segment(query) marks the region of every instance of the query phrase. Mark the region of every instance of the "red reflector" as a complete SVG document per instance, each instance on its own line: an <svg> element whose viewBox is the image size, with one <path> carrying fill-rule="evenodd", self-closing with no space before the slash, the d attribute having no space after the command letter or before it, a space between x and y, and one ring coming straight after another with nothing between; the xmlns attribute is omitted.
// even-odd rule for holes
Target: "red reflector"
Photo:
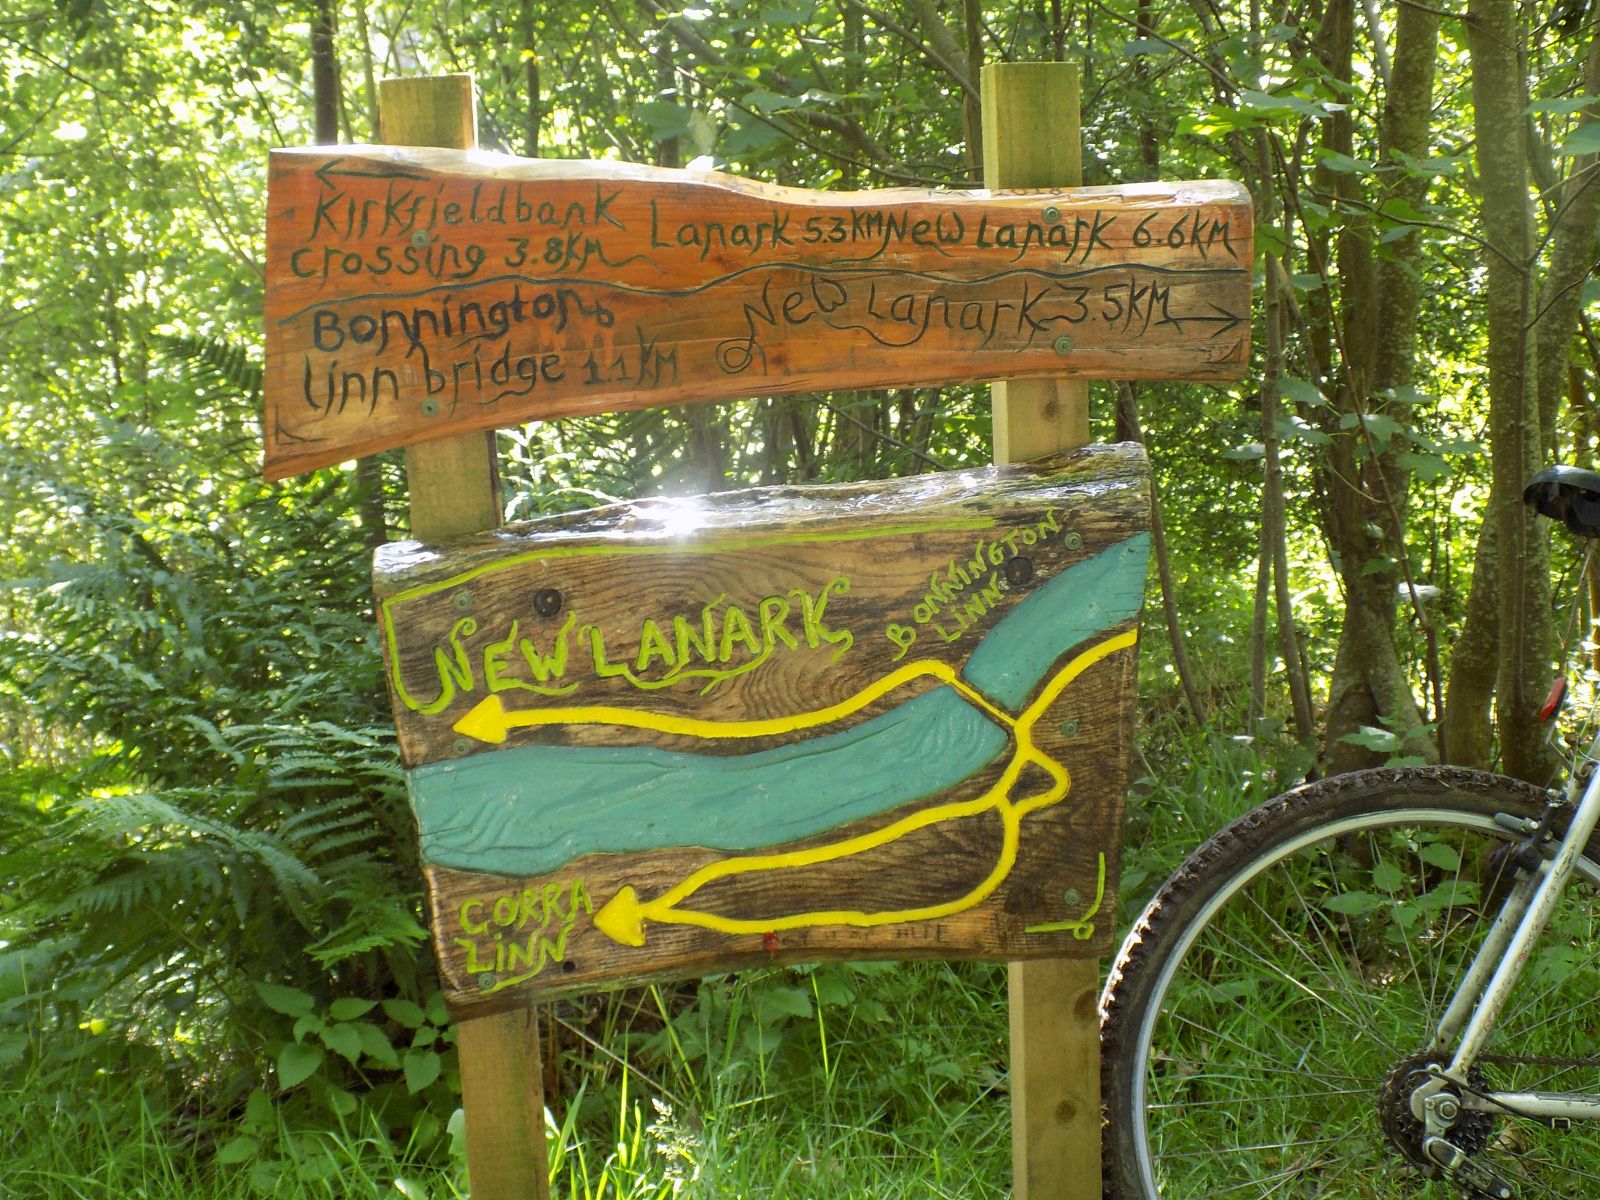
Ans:
<svg viewBox="0 0 1600 1200"><path fill-rule="evenodd" d="M1539 720L1544 721L1549 721L1559 709L1566 693L1567 683L1565 677L1557 677L1551 687L1544 705L1539 712Z"/></svg>

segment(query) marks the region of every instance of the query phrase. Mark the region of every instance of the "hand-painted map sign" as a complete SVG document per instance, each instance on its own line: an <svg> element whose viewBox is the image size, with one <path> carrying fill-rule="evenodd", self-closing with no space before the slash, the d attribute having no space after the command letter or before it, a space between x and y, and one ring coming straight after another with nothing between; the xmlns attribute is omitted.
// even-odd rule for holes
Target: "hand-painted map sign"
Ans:
<svg viewBox="0 0 1600 1200"><path fill-rule="evenodd" d="M1148 470L1140 447L1096 447L1041 464L958 472L883 483L738 492L690 500L650 500L542 520L439 546L396 542L377 551L375 578L387 670L429 886L431 912L447 994L458 1007L508 1004L618 981L726 969L753 961L916 956L1005 958L1102 954L1108 947L1130 736L1137 631L1147 553Z"/></svg>
<svg viewBox="0 0 1600 1200"><path fill-rule="evenodd" d="M266 317L266 475L275 478L389 447L544 418L689 401L810 390L1051 376L1238 379L1248 363L1252 221L1249 197L1236 183L1205 182L1014 192L912 190L832 194L772 186L720 175L615 163L534 161L469 151L349 147L274 151L270 163Z"/></svg>

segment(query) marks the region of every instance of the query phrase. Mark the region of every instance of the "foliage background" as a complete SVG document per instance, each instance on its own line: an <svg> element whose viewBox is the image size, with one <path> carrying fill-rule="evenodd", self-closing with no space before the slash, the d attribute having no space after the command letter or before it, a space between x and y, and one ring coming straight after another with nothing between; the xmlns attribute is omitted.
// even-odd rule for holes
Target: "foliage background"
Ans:
<svg viewBox="0 0 1600 1200"><path fill-rule="evenodd" d="M412 835L370 631L369 548L405 532L403 485L394 455L269 486L257 478L264 165L270 146L372 138L379 76L469 70L481 87L481 143L518 153L704 165L815 189L976 182L978 70L986 61L1069 58L1083 62L1087 183L1229 175L1249 181L1259 205L1257 367L1241 386L1096 387L1096 434L1146 436L1156 464L1170 558L1171 633L1151 607L1141 681L1143 773L1125 882L1135 904L1204 830L1311 770L1400 755L1489 761L1502 743L1439 738L1457 643L1470 640L1473 587L1496 595L1496 558L1482 555L1494 441L1490 263L1509 260L1539 304L1524 311L1519 379L1550 369L1558 396L1526 394L1520 410L1543 453L1588 461L1600 432L1591 395L1600 360L1590 328L1596 69L1588 4L1502 3L1518 98L1485 112L1471 92L1490 55L1468 45L1487 3L1454 14L1412 4L887 0L469 5L447 0L266 6L247 0L22 0L0 16L0 432L0 924L0 1107L41 1136L0 1174L0 1191L170 1178L174 1189L337 1190L354 1177L411 1195L459 1188L452 1039L421 926ZM602 998L552 1011L553 1168L576 1194L671 1194L693 1176L739 1194L863 1194L968 1195L1003 1189L1004 987L993 967L831 967ZM617 498L765 483L882 477L988 462L988 398L981 389L905 389L746 401L514 429L500 435L506 509L513 520ZM1485 121L1513 127L1530 168L1511 204L1530 224L1526 254L1499 249L1479 141ZM1410 280L1417 293L1403 377L1366 366L1378 277ZM1536 609L1544 644L1512 648L1489 627L1489 658L1547 670L1549 611ZM1401 102L1423 105L1421 149L1393 132ZM1425 58L1433 68L1424 92L1401 69ZM738 1144L756 1114L773 1136ZM1363 664L1393 660L1385 686Z"/></svg>

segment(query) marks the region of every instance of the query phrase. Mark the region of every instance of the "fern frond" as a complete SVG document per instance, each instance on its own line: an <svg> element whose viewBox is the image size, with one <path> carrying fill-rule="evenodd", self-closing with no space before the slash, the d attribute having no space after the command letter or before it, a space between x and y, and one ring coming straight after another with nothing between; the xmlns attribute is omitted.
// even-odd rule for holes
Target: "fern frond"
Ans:
<svg viewBox="0 0 1600 1200"><path fill-rule="evenodd" d="M182 366L196 382L230 390L256 403L260 403L263 387L263 370L242 344L199 335L158 335L152 335L152 343L173 362Z"/></svg>

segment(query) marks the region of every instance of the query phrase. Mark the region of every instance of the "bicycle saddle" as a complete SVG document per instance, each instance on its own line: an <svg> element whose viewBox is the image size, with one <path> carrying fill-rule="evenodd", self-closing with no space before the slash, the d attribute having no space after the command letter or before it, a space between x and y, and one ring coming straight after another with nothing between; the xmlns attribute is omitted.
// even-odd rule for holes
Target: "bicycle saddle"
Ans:
<svg viewBox="0 0 1600 1200"><path fill-rule="evenodd" d="M1523 493L1524 503L1534 507L1540 514L1563 522L1573 533L1586 538L1600 537L1600 472L1564 465L1554 465L1538 471L1528 482Z"/></svg>

